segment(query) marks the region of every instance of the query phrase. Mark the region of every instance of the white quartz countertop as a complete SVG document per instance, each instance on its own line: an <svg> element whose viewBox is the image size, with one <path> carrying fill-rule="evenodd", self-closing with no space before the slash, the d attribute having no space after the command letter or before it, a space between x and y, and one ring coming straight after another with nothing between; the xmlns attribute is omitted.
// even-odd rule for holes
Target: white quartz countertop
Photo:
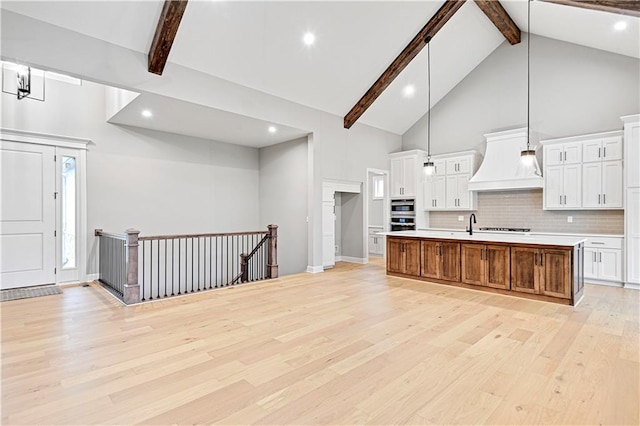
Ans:
<svg viewBox="0 0 640 426"><path fill-rule="evenodd" d="M544 235L525 233L501 232L474 232L473 236L464 231L429 230L419 230L417 231L399 231L380 233L382 235L413 238L424 238L447 239L478 242L493 242L523 244L542 245L569 246L574 246L586 240L582 237L577 236L555 235Z"/></svg>

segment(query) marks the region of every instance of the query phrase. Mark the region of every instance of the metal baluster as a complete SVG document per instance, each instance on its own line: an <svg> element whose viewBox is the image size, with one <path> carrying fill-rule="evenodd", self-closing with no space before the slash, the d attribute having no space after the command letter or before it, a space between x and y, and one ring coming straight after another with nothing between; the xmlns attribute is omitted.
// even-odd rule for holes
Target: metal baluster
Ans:
<svg viewBox="0 0 640 426"><path fill-rule="evenodd" d="M157 289L157 293L156 298L160 298L161 294L160 289L160 266L161 262L160 255L160 240L157 240Z"/></svg>
<svg viewBox="0 0 640 426"><path fill-rule="evenodd" d="M198 237L198 246L197 244L198 252L198 256L197 254L198 259L197 266L198 264L197 275L197 291L200 291L200 237Z"/></svg>
<svg viewBox="0 0 640 426"><path fill-rule="evenodd" d="M194 291L194 244L193 237L191 237L191 293L195 292Z"/></svg>

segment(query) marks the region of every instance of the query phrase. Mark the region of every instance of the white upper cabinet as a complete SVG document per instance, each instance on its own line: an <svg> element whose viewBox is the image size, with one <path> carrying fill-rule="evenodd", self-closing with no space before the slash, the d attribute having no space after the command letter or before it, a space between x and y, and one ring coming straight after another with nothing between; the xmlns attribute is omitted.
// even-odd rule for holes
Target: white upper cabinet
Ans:
<svg viewBox="0 0 640 426"><path fill-rule="evenodd" d="M574 164L580 163L582 160L582 152L583 150L581 142L570 142L572 143L557 144L546 146L544 148L545 165L551 166L555 165Z"/></svg>
<svg viewBox="0 0 640 426"><path fill-rule="evenodd" d="M434 176L425 177L424 184L425 201L424 209L428 211L441 210L475 210L477 206L477 194L468 190L468 184L470 179L476 171L480 163L480 155L475 151L468 151L435 156L432 157L436 171Z"/></svg>
<svg viewBox="0 0 640 426"><path fill-rule="evenodd" d="M398 153L390 155L390 198L397 198L408 197L412 198L416 196L416 191L418 183L418 163L422 157L415 151L410 151L407 153Z"/></svg>
<svg viewBox="0 0 640 426"><path fill-rule="evenodd" d="M623 154L622 133L618 131L598 134L573 137L544 141L544 157L543 161L545 185L544 192L544 208L557 210L596 209L619 209L623 207Z"/></svg>
<svg viewBox="0 0 640 426"><path fill-rule="evenodd" d="M584 141L583 146L583 163L615 160L622 160L622 136L615 136L613 137L609 137L598 139Z"/></svg>

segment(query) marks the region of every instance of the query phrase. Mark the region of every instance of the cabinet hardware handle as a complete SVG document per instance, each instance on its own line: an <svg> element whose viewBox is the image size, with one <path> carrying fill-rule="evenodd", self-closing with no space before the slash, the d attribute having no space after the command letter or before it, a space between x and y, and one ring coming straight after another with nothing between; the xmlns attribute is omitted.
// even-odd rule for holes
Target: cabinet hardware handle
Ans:
<svg viewBox="0 0 640 426"><path fill-rule="evenodd" d="M602 254L603 253L599 252L599 258L598 262L601 263L602 261Z"/></svg>
<svg viewBox="0 0 640 426"><path fill-rule="evenodd" d="M567 203L566 199L566 195L564 195L564 202L565 206Z"/></svg>
<svg viewBox="0 0 640 426"><path fill-rule="evenodd" d="M559 204L562 205L562 195L561 196L560 194L559 199L560 197Z"/></svg>
<svg viewBox="0 0 640 426"><path fill-rule="evenodd" d="M538 264L538 254L536 253L534 253L534 265L537 266Z"/></svg>
<svg viewBox="0 0 640 426"><path fill-rule="evenodd" d="M606 194L603 194L603 204L606 204Z"/></svg>
<svg viewBox="0 0 640 426"><path fill-rule="evenodd" d="M544 253L540 253L540 266L543 266L544 262Z"/></svg>
<svg viewBox="0 0 640 426"><path fill-rule="evenodd" d="M593 254L592 258L593 257L592 261L595 262L597 262L596 253L596 252L591 253Z"/></svg>
<svg viewBox="0 0 640 426"><path fill-rule="evenodd" d="M601 148L599 148L598 151L598 158L602 157L601 156Z"/></svg>
<svg viewBox="0 0 640 426"><path fill-rule="evenodd" d="M603 150L603 157L606 158L606 147L604 147Z"/></svg>
<svg viewBox="0 0 640 426"><path fill-rule="evenodd" d="M566 161L566 151L564 151L564 161Z"/></svg>
<svg viewBox="0 0 640 426"><path fill-rule="evenodd" d="M602 195L598 194L598 204L601 204L601 196Z"/></svg>
<svg viewBox="0 0 640 426"><path fill-rule="evenodd" d="M606 243L602 242L598 242L595 241L591 242L591 244L598 245L603 245Z"/></svg>
<svg viewBox="0 0 640 426"><path fill-rule="evenodd" d="M563 158L563 153L561 150L559 153L560 154L560 158L559 159L561 163Z"/></svg>

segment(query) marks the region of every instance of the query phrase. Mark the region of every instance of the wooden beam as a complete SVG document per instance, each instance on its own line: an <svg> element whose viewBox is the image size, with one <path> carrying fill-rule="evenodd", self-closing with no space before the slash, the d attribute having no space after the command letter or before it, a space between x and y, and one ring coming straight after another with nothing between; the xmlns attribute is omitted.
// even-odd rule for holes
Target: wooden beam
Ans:
<svg viewBox="0 0 640 426"><path fill-rule="evenodd" d="M465 0L447 0L444 4L395 59L357 103L352 108L344 118L344 128L350 128L381 94L389 85L406 67L412 60L426 45L425 38L434 36L456 12L464 4Z"/></svg>
<svg viewBox="0 0 640 426"><path fill-rule="evenodd" d="M474 0L477 5L493 23L509 42L512 46L521 42L521 32L520 30L501 4L498 0Z"/></svg>
<svg viewBox="0 0 640 426"><path fill-rule="evenodd" d="M569 6L579 7L594 10L626 15L640 17L640 0L540 0L546 2Z"/></svg>
<svg viewBox="0 0 640 426"><path fill-rule="evenodd" d="M148 71L155 74L162 75L165 66L174 40L187 4L188 0L165 0L164 6L158 22L148 58Z"/></svg>

